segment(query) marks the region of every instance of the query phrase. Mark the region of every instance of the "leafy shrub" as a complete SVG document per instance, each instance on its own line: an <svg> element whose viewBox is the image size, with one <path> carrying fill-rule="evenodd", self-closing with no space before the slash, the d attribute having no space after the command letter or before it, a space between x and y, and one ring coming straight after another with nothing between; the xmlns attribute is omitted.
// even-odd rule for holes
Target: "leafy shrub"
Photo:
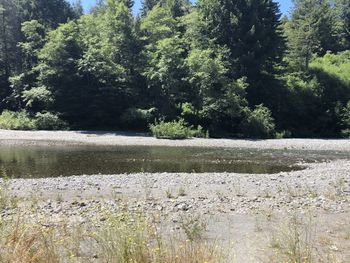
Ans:
<svg viewBox="0 0 350 263"><path fill-rule="evenodd" d="M154 120L157 110L156 108L152 108L147 110L134 108L130 108L121 116L121 120L123 124L126 128L137 129L146 129L150 123Z"/></svg>
<svg viewBox="0 0 350 263"><path fill-rule="evenodd" d="M26 111L16 112L8 111L4 111L0 116L0 129L19 130L52 130L67 129L67 123L63 121L56 115L48 112L44 113L38 113L33 117L29 115Z"/></svg>
<svg viewBox="0 0 350 263"><path fill-rule="evenodd" d="M276 132L275 138L276 136L276 139L290 138L292 137L292 133L288 130L282 130L284 131Z"/></svg>
<svg viewBox="0 0 350 263"><path fill-rule="evenodd" d="M340 52L337 54L333 54L329 52L322 57L318 57L313 60L310 64L311 70L317 70L325 73L329 76L333 76L338 82L342 82L343 86L348 87L350 84L350 77L349 73L350 69L350 51L348 50L346 51ZM339 87L334 87L335 82L331 84L334 84L330 87L333 89Z"/></svg>
<svg viewBox="0 0 350 263"><path fill-rule="evenodd" d="M37 113L35 116L35 123L36 129L43 130L59 130L66 129L68 125L67 124L67 123L62 120L56 115L52 113L47 112L45 113Z"/></svg>
<svg viewBox="0 0 350 263"><path fill-rule="evenodd" d="M35 129L35 123L34 119L31 118L28 113L24 111L18 112L7 111L3 111L1 115L0 116L0 127L1 129L20 130L31 130Z"/></svg>
<svg viewBox="0 0 350 263"><path fill-rule="evenodd" d="M347 106L342 110L341 115L341 123L343 128L341 132L344 137L349 138L350 138L350 100L347 104Z"/></svg>
<svg viewBox="0 0 350 263"><path fill-rule="evenodd" d="M247 117L245 121L243 122L242 127L244 134L249 137L254 138L270 138L274 137L275 133L275 126L273 117L271 115L271 111L266 107L261 104L262 105L257 105L253 111L248 110L247 113Z"/></svg>
<svg viewBox="0 0 350 263"><path fill-rule="evenodd" d="M157 122L154 124L150 125L150 129L152 133L156 138L165 139L183 139L193 137L205 137L205 133L202 128L201 126L198 126L196 130L193 126L187 126L184 120L180 119L179 121L165 122L166 121Z"/></svg>
<svg viewBox="0 0 350 263"><path fill-rule="evenodd" d="M204 237L203 236L207 229L207 224L206 222L202 220L200 215L189 215L181 218L180 225L185 234L189 241L193 242L194 241L200 240Z"/></svg>
<svg viewBox="0 0 350 263"><path fill-rule="evenodd" d="M23 91L22 97L23 99L26 103L26 107L33 107L34 104L43 104L41 105L45 106L49 105L53 100L52 97L52 93L45 87L43 86L39 86L41 87L36 87L29 90L27 90Z"/></svg>

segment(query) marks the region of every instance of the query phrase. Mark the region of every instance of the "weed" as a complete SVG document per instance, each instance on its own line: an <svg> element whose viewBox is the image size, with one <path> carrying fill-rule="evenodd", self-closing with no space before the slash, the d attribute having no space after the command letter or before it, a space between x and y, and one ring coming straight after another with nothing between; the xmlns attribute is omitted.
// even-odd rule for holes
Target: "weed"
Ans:
<svg viewBox="0 0 350 263"><path fill-rule="evenodd" d="M312 221L311 216L308 218L304 218L297 215L293 214L291 218L278 228L274 234L271 239L271 247L275 252L274 260L271 262L305 263L309 263L314 262L313 260L314 252L315 254L314 247L315 235Z"/></svg>
<svg viewBox="0 0 350 263"><path fill-rule="evenodd" d="M170 199L173 199L174 197L172 193L171 189L167 189L165 193L166 193L166 197Z"/></svg>
<svg viewBox="0 0 350 263"><path fill-rule="evenodd" d="M186 192L184 188L182 187L181 186L178 190L178 196L179 196L181 197L186 196Z"/></svg>
<svg viewBox="0 0 350 263"><path fill-rule="evenodd" d="M142 187L144 191L145 197L146 200L150 200L151 198L151 190L152 184L150 180L147 176L144 176L142 180Z"/></svg>
<svg viewBox="0 0 350 263"><path fill-rule="evenodd" d="M348 240L350 240L350 230L349 230L347 231L346 231L345 235L345 239Z"/></svg>
<svg viewBox="0 0 350 263"><path fill-rule="evenodd" d="M38 192L33 190L32 192L31 190L28 200L30 205L30 209L34 210L38 207L39 201L39 194Z"/></svg>
<svg viewBox="0 0 350 263"><path fill-rule="evenodd" d="M219 191L217 191L216 194L218 198L221 202L228 201L229 199L223 192Z"/></svg>
<svg viewBox="0 0 350 263"><path fill-rule="evenodd" d="M63 202L63 197L62 193L57 193L56 196L56 201L59 205L60 204Z"/></svg>
<svg viewBox="0 0 350 263"><path fill-rule="evenodd" d="M181 228L185 233L187 237L187 239L191 241L195 241L200 240L203 236L203 235L207 228L207 224L201 219L199 215L189 215L181 218L181 220L180 224Z"/></svg>
<svg viewBox="0 0 350 263"><path fill-rule="evenodd" d="M264 192L263 197L266 198L272 198L272 196L269 190L268 189L264 189Z"/></svg>
<svg viewBox="0 0 350 263"><path fill-rule="evenodd" d="M245 195L245 192L244 194L241 184L240 180L239 182L238 180L237 184L234 185L234 189L235 189L236 196L241 197Z"/></svg>
<svg viewBox="0 0 350 263"><path fill-rule="evenodd" d="M159 230L159 225L150 221L142 212L125 210L121 212L104 211L106 220L102 223L97 219L92 218L88 226L80 226L75 224L71 226L64 221L58 222L52 225L47 223L24 223L28 220L21 216L6 221L0 220L0 262L19 263L64 262L94 262L127 263L133 262L142 263L179 263L210 262L217 263L222 262L222 255L218 248L212 244L206 243L198 239L194 242L173 239L168 237L164 239Z"/></svg>
<svg viewBox="0 0 350 263"><path fill-rule="evenodd" d="M338 196L342 196L344 192L345 186L345 182L344 178L338 178L334 181L333 185L335 189L335 191L337 195Z"/></svg>

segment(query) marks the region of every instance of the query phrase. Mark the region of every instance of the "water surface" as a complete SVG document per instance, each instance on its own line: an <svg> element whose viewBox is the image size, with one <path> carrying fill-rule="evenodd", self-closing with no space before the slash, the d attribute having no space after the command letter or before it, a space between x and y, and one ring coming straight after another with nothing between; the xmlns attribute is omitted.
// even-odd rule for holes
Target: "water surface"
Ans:
<svg viewBox="0 0 350 263"><path fill-rule="evenodd" d="M10 177L21 178L34 178L100 174L118 174L144 172L184 172L188 173L223 172L269 174L303 169L298 163L302 161L307 162L321 161L344 157L341 152L330 152L269 150L217 148L175 147L141 146L58 146L47 145L5 146L0 146L0 162L1 174L5 174Z"/></svg>

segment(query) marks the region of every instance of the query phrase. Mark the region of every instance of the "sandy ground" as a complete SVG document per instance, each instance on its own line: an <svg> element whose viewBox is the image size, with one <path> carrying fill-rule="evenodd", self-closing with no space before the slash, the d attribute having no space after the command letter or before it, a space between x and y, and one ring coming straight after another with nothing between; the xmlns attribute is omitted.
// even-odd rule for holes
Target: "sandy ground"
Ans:
<svg viewBox="0 0 350 263"><path fill-rule="evenodd" d="M235 140L197 139L177 141L161 140L137 135L95 132L18 132L0 130L0 144L35 144L42 143L65 144L134 145L163 145L172 146L227 147L266 149L290 149L336 151L349 152L349 158L308 164L306 170L268 175L222 173L182 174L177 173L114 175L77 176L62 178L30 179L18 179L10 181L9 190L28 203L38 199L37 215L47 219L54 220L64 217L87 225L92 215L103 217L102 210L107 208L117 211L125 204L131 209L141 209L150 214L160 215L166 233L175 234L182 231L181 224L183 218L199 216L208 226L204 237L230 247L231 262L279 262L271 259L277 238L285 244L289 237L285 234L291 225L291 219L295 216L302 219L300 228L308 227L314 229L313 244L321 256L326 257L332 256L338 260L328 262L349 262L350 254L350 140L313 140L301 139L279 140ZM12 212L4 209L2 216L7 217ZM312 227L305 224L310 216Z"/></svg>

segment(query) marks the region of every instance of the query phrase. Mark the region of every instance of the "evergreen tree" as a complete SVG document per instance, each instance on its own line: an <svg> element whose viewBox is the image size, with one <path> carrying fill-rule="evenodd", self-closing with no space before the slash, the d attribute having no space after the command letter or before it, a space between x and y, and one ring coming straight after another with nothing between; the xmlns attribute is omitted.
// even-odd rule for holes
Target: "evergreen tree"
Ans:
<svg viewBox="0 0 350 263"><path fill-rule="evenodd" d="M12 106L8 104L7 98L11 93L9 78L13 73L19 71L21 66L21 59L20 50L17 45L21 38L20 27L20 19L17 14L18 12L18 7L17 3L11 0L0 0L0 110L6 107Z"/></svg>
<svg viewBox="0 0 350 263"><path fill-rule="evenodd" d="M71 5L67 1L63 0L18 0L19 4L21 18L22 22L32 20L36 20L40 23L46 27L55 28L61 23L65 23L69 20L76 18L76 14Z"/></svg>
<svg viewBox="0 0 350 263"><path fill-rule="evenodd" d="M148 13L150 11L158 4L162 2L162 0L143 0L141 4L141 16L146 16Z"/></svg>
<svg viewBox="0 0 350 263"><path fill-rule="evenodd" d="M142 3L141 12L141 16L146 16L150 10L151 11L156 5L159 5L171 11L172 14L174 18L179 17L180 17L186 14L191 6L191 4L190 0L143 0Z"/></svg>
<svg viewBox="0 0 350 263"><path fill-rule="evenodd" d="M289 51L288 51L291 64L293 66L297 69L307 69L311 60L313 54L323 55L328 51L333 51L337 49L336 39L334 36L333 30L334 18L330 4L327 0L320 0L316 1L312 0L295 0L295 5L293 10L292 17L286 25L286 33L288 40Z"/></svg>
<svg viewBox="0 0 350 263"><path fill-rule="evenodd" d="M208 28L201 30L207 34L210 39L214 39L217 44L228 47L230 52L231 70L230 74L237 78L244 76L252 78L264 70L269 70L274 62L278 61L281 57L283 49L283 39L279 30L280 24L280 15L278 5L271 0L255 0L251 1L241 0L236 1L226 0L199 0L198 5L199 11L206 23Z"/></svg>
<svg viewBox="0 0 350 263"><path fill-rule="evenodd" d="M83 6L81 0L77 0L73 3L72 7L76 17L78 18L82 16L84 13Z"/></svg>
<svg viewBox="0 0 350 263"><path fill-rule="evenodd" d="M338 42L339 40L341 46L340 47L341 50L349 50L350 48L350 0L335 0L335 4L336 26L336 32L338 35Z"/></svg>
<svg viewBox="0 0 350 263"><path fill-rule="evenodd" d="M210 130L211 135L231 135L238 134L242 120L244 116L244 110L247 105L247 101L245 100L247 84L245 78L237 80L233 79L229 74L230 68L230 50L215 43L215 39L210 39L202 32L208 29L207 22L196 11L187 15L182 22L186 25L185 42L189 47L189 53L186 59L186 64L189 70L188 77L188 81L191 87L191 95L188 99L194 109L191 111L187 110L183 113L185 117L197 120L198 123ZM195 119L190 115L195 115Z"/></svg>

